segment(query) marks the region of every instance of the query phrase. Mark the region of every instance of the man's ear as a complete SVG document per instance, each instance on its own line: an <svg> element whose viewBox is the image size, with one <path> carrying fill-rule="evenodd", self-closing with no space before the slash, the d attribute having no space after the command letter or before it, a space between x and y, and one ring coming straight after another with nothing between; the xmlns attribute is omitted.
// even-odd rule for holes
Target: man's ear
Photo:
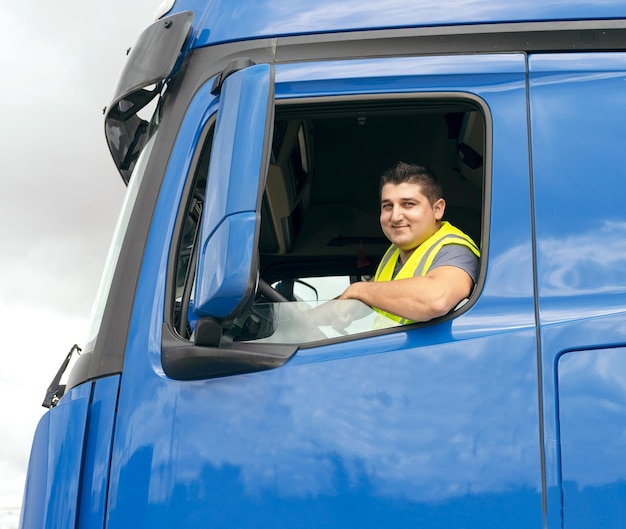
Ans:
<svg viewBox="0 0 626 529"><path fill-rule="evenodd" d="M446 204L444 199L440 197L433 205L433 209L435 216L436 220L441 220L443 217L445 210Z"/></svg>

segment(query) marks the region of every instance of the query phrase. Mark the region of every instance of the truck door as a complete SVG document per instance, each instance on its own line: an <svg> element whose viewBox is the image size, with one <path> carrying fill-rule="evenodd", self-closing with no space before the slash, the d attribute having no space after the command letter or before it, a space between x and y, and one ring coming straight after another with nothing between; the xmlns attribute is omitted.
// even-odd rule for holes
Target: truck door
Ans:
<svg viewBox="0 0 626 529"><path fill-rule="evenodd" d="M204 290L201 314L194 314L194 300L185 296L189 263L196 263L205 279L208 270L223 271L223 254L204 252L197 235L200 217L229 201L228 193L244 195L258 190L205 183L213 178L237 178L233 173L204 173L219 143L221 160L246 157L267 140L268 108L250 107L238 119L255 130L266 130L242 145L236 130L229 141L213 125L216 114L235 110L224 106L225 97L211 95L212 79L197 91L178 134L157 205L137 289L121 385L108 500L108 528L211 527L497 527L542 527L542 479L529 180L526 63L524 54L501 54L307 62L275 65L276 126L272 143L283 147L286 137L296 158L281 158L282 149L260 156L271 165L265 196L255 211L269 229L260 228L258 273L271 286L290 276L296 267L318 277L343 243L367 246L371 238L335 237L315 261L299 257L298 239L323 232L326 218L348 230L367 225L334 205L360 197L377 205L376 173L367 167L412 152L440 161L457 149L481 166L479 184L481 271L474 294L463 309L432 322L323 338L301 334L295 354L269 366L194 376L180 355L183 377L163 368L165 337L189 344L190 363L198 351L192 319L212 317L230 333L250 304L235 297L219 315ZM259 358L276 357L288 343L271 343L271 328L265 338L240 340L236 350ZM406 113L423 134L383 147L391 150L384 160L379 154L389 123L389 134ZM446 158L447 178L472 194L471 171ZM463 140L470 118L479 114L482 125L480 154ZM336 168L348 155L345 130L353 130L349 139L356 166ZM333 201L309 233L306 222L315 206L320 210ZM203 362L216 352L229 353L216 338ZM203 196L202 189L216 189L214 196ZM266 186L260 170L257 189ZM330 174L330 184L315 187ZM234 251L226 236L223 248ZM230 100L245 110L246 102Z"/></svg>
<svg viewBox="0 0 626 529"><path fill-rule="evenodd" d="M546 470L549 527L582 528L623 527L626 522L623 505L626 488L626 466L623 454L626 443L626 336L624 328L624 302L626 294L625 210L623 204L626 188L623 172L626 162L626 111L624 85L626 57L623 53L582 53L534 56L530 58L530 92L535 221L537 244L537 287L540 328Z"/></svg>

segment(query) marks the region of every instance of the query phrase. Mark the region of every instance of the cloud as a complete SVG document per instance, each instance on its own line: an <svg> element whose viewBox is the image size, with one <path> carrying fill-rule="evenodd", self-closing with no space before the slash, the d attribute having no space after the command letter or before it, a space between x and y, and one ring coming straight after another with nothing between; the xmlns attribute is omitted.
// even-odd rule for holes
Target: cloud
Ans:
<svg viewBox="0 0 626 529"><path fill-rule="evenodd" d="M62 6L30 0L0 5L0 68L4 76L0 88L0 136L2 148L0 163L0 312L3 345L0 384L5 397L0 405L0 476L0 507L18 507L21 501L31 442L37 422L45 410L40 406L46 389L71 346L85 338L90 310L125 190L106 147L102 109L110 100L126 59L126 51L150 23L159 0L142 0L129 3L117 0L101 4L71 0Z"/></svg>

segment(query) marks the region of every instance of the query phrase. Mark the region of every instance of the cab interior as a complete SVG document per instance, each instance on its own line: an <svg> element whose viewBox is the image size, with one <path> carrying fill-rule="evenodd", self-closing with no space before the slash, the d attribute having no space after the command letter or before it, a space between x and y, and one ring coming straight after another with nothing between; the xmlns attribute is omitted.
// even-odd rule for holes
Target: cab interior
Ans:
<svg viewBox="0 0 626 529"><path fill-rule="evenodd" d="M433 170L442 183L447 204L445 218L467 233L480 245L483 202L485 143L485 120L479 108L463 100L427 100L285 105L276 109L272 154L263 201L259 249L261 277L268 283L281 285L289 298L288 280L326 276L348 276L352 281L373 275L380 258L389 245L381 230L379 222L379 180L382 173L398 161L423 165Z"/></svg>

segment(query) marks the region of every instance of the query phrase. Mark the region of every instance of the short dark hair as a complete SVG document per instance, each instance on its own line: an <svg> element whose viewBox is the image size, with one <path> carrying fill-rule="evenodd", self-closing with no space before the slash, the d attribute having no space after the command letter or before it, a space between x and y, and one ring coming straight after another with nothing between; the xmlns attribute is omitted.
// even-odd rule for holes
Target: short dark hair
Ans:
<svg viewBox="0 0 626 529"><path fill-rule="evenodd" d="M400 161L381 175L379 192L382 192L383 185L390 184L398 185L404 183L420 184L422 193L428 198L431 205L441 198L443 198L443 193L442 186L433 172L429 169L420 165L407 163Z"/></svg>

